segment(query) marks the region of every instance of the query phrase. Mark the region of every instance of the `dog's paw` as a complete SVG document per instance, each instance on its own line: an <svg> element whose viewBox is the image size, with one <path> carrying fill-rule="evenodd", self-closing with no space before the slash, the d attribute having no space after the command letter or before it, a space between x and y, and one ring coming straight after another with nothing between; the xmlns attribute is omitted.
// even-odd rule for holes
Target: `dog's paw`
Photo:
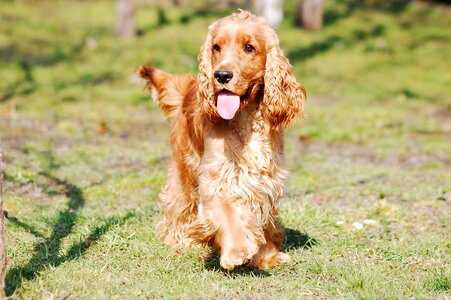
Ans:
<svg viewBox="0 0 451 300"><path fill-rule="evenodd" d="M280 252L275 256L274 261L275 259L275 265L289 263L291 259L289 255L285 253L281 252Z"/></svg>
<svg viewBox="0 0 451 300"><path fill-rule="evenodd" d="M255 246L255 247L244 248L232 249L221 254L220 263L221 267L225 268L223 269L231 270L238 266L244 265L245 264L257 253L258 249L259 248Z"/></svg>
<svg viewBox="0 0 451 300"><path fill-rule="evenodd" d="M287 253L279 252L271 256L261 257L259 257L251 262L251 266L254 267L261 269L268 269L278 265L287 263L290 261L290 257Z"/></svg>

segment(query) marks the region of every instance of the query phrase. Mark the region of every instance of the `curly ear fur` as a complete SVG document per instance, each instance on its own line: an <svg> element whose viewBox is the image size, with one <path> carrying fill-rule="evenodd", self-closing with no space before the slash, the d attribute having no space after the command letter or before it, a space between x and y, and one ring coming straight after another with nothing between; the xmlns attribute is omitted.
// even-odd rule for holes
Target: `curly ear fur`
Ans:
<svg viewBox="0 0 451 300"><path fill-rule="evenodd" d="M266 68L264 79L265 86L262 112L266 119L270 122L272 126L277 128L281 125L288 126L298 114L303 115L306 93L304 88L301 84L297 82L292 70L293 68L279 47L279 42L276 34L272 29L268 29L272 31L270 41L273 41L268 46Z"/></svg>
<svg viewBox="0 0 451 300"><path fill-rule="evenodd" d="M210 31L204 43L201 48L200 53L198 58L200 63L199 66L199 73L197 77L197 86L198 84L197 93L198 99L200 99L200 105L202 113L206 116L211 120L221 119L217 112L215 105L214 93L212 81L212 65L211 61L212 57L212 51L211 47L212 39Z"/></svg>

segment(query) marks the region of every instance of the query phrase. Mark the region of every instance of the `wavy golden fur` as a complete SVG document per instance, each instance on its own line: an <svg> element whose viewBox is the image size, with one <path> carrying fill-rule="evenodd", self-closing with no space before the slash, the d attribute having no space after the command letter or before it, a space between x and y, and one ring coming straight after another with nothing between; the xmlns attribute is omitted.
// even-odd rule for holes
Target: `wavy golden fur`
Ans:
<svg viewBox="0 0 451 300"><path fill-rule="evenodd" d="M279 46L278 38L274 30L269 27L264 20L245 11L241 11L217 21L209 27L208 35L199 55L200 64L197 79L187 75L174 75L152 68L140 67L138 75L147 80L147 85L172 124L171 140L173 160L169 169L168 181L161 192L159 202L163 218L158 227L160 238L167 244L174 247L191 247L204 244L212 245L221 255L220 264L227 270L247 263L251 266L264 269L289 260L289 256L279 251L284 239L284 230L278 223L278 205L283 193L283 188L287 173L283 167L283 128L290 124L298 114L303 114L306 91L293 75L292 68ZM231 120L224 120L218 113L217 100L219 94L225 90L240 96L239 109ZM226 82L217 78L217 70L232 73L233 77Z"/></svg>

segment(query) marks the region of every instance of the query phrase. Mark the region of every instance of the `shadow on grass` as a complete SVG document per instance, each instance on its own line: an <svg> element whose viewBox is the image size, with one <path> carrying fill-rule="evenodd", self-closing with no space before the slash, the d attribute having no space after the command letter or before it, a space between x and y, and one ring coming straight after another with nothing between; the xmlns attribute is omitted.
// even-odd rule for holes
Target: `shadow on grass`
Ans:
<svg viewBox="0 0 451 300"><path fill-rule="evenodd" d="M83 54L84 50L88 47L86 41L89 36L104 36L109 34L109 28L103 27L93 27L81 36L59 35L57 34L49 35L43 38L25 38L20 36L21 32L18 37L5 46L0 46L0 65L7 64L11 65L16 64L19 68L21 75L17 80L6 85L4 89L0 91L0 101L6 101L16 96L22 96L34 93L39 86L34 77L34 69L37 67L52 67L60 63L69 63L78 61ZM59 83L55 88L60 89L66 85L84 84L88 81L90 85L113 79L115 77L109 73L105 73L97 76L86 74L79 79L72 83Z"/></svg>
<svg viewBox="0 0 451 300"><path fill-rule="evenodd" d="M135 215L130 212L125 215L120 217L114 216L108 218L100 225L95 226L84 240L74 244L70 247L65 255L60 255L60 246L63 238L67 236L72 231L74 216L70 216L67 211L60 212L58 220L55 224L51 236L38 243L34 249L34 255L26 265L15 267L9 270L6 276L6 292L9 297L21 286L24 280L32 280L36 278L40 272L49 267L57 267L65 262L76 259L84 255L88 249L92 246L106 233L114 226L122 224ZM26 227L32 227L27 224Z"/></svg>
<svg viewBox="0 0 451 300"><path fill-rule="evenodd" d="M237 10L229 9L221 10L223 9L214 9L216 8L209 6L211 7L207 7L195 10L192 12L183 14L179 19L180 23L185 24L189 23L193 20L197 18L201 18L210 17L220 18L225 16L233 12L237 12Z"/></svg>
<svg viewBox="0 0 451 300"><path fill-rule="evenodd" d="M0 101L5 101L16 95L24 96L33 93L36 89L36 84L32 72L32 66L28 61L24 60L20 60L17 65L22 73L22 78L18 79L17 81L6 86L2 92L0 92ZM2 54L2 50L0 47L0 57Z"/></svg>
<svg viewBox="0 0 451 300"><path fill-rule="evenodd" d="M272 276L268 271L251 268L246 265L235 269L230 271L223 269L220 265L220 255L216 252L212 251L204 260L204 265L207 270L211 270L221 272L226 275L234 278L240 276L265 277ZM285 252L295 249L309 249L319 243L318 241L304 233L302 233L295 229L285 228L286 240L280 251Z"/></svg>
<svg viewBox="0 0 451 300"><path fill-rule="evenodd" d="M66 260L59 256L59 252L62 240L71 233L78 217L78 211L83 207L85 202L82 190L74 184L57 178L46 172L40 174L49 178L56 184L64 188L63 192L68 198L67 209L59 211L56 223L53 226L52 232L50 236L37 244L34 248L34 255L26 265L21 267L17 267L10 269L6 276L6 289L7 295L12 295L21 284L23 279L30 280L34 279L39 272L43 270L48 266L57 266Z"/></svg>
<svg viewBox="0 0 451 300"><path fill-rule="evenodd" d="M342 49L349 48L368 39L383 36L387 29L385 25L381 24L375 24L367 30L357 29L352 30L349 34L343 35L342 34L338 35L335 34L323 37L323 39L306 46L295 48L287 53L288 58L293 62L306 60L333 49L335 48ZM333 24L341 19L351 17L356 11L381 11L396 15L402 13L408 6L411 0L387 1L383 1L371 3L365 3L365 1L357 0L348 0L344 10L326 10L324 14L324 26L333 26Z"/></svg>
<svg viewBox="0 0 451 300"><path fill-rule="evenodd" d="M68 49L67 51L62 51L58 45L45 44L41 41L32 38L28 43L36 47L40 45L48 47L52 47L53 51L47 53L35 51L31 51L25 46L19 43L14 43L11 45L0 47L0 63L7 63L16 62L22 74L21 78L5 87L5 89L0 92L0 101L5 101L17 95L27 95L33 93L37 87L33 74L34 67L39 66L52 66L62 61L74 60L76 56L82 49L84 45L84 40L82 40Z"/></svg>
<svg viewBox="0 0 451 300"><path fill-rule="evenodd" d="M398 14L402 12L406 9L411 0L389 1L373 1L374 3L369 4L364 1L360 0L346 0L347 4L345 9L341 10L333 9L334 10L329 9L324 12L324 26L330 26L340 20L351 16L355 11L367 9L383 11L394 14Z"/></svg>
<svg viewBox="0 0 451 300"><path fill-rule="evenodd" d="M317 239L311 237L305 233L300 232L299 230L288 228L284 228L286 237L284 245L282 247L282 251L287 251L297 249L309 249L318 244L318 240L315 240Z"/></svg>
<svg viewBox="0 0 451 300"><path fill-rule="evenodd" d="M380 24L377 24L368 30L355 30L351 32L350 36L343 36L333 35L325 37L323 40L315 42L310 45L291 50L287 55L291 61L296 62L294 61L304 60L308 59L320 54L328 51L332 49L338 45L341 47L350 47L356 43L361 42L366 39L381 36L385 33L386 29L384 25Z"/></svg>
<svg viewBox="0 0 451 300"><path fill-rule="evenodd" d="M23 228L26 231L38 238L44 238L44 235L37 231L35 227L19 220L18 218L11 216L8 215L7 211L4 211L4 217L15 226Z"/></svg>
<svg viewBox="0 0 451 300"><path fill-rule="evenodd" d="M0 61L5 63L14 61L21 64L26 64L30 66L51 66L65 60L74 59L74 55L80 52L84 45L84 40L80 40L77 44L75 44L66 51L64 51L56 44L47 43L36 39L30 39L28 43L36 47L41 46L52 47L53 51L34 53L30 51L23 45L18 43L14 43L11 45L0 47Z"/></svg>
<svg viewBox="0 0 451 300"><path fill-rule="evenodd" d="M65 255L60 254L62 240L72 233L74 227L79 217L79 212L85 204L83 192L78 186L65 180L62 180L52 175L48 172L42 172L39 174L51 180L56 185L61 187L61 193L65 195L68 199L67 208L59 211L56 221L53 226L50 236L46 238L32 226L21 221L14 217L8 216L8 219L15 225L23 228L39 238L43 238L43 240L35 245L34 250L34 254L27 264L11 268L6 275L6 292L9 297L21 286L24 280L32 280L36 278L40 272L49 267L56 267L67 261L73 260L81 256L104 234L109 231L112 226L122 223L135 215L129 213L124 216L119 218L114 216L107 219L100 225L93 228L91 232L85 240L71 246ZM46 156L47 164L50 169L58 168L59 165L55 164L53 155L51 153Z"/></svg>

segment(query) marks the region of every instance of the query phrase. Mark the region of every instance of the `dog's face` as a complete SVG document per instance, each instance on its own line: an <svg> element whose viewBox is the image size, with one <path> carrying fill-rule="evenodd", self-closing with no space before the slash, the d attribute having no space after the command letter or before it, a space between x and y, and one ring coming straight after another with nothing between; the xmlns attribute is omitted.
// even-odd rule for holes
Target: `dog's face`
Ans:
<svg viewBox="0 0 451 300"><path fill-rule="evenodd" d="M264 29L255 24L238 24L228 19L224 19L213 26L211 33L211 62L213 75L212 77L214 94L217 100L218 111L222 117L227 118L227 106L232 104L230 98L233 97L239 98L240 109L249 102L247 101L254 99L261 85L264 81L264 75L266 60L266 40L264 34ZM229 98L222 108L221 98L225 95Z"/></svg>
<svg viewBox="0 0 451 300"><path fill-rule="evenodd" d="M259 100L258 104L264 118L274 127L285 126L289 124L298 113L302 113L305 94L303 87L299 84L293 74L291 66L279 46L279 40L274 30L267 25L263 18L254 16L248 12L241 12L224 18L217 21L210 26L206 41L203 45L199 57L200 62L199 73L197 80L199 97L202 111L209 119L215 121L232 119L251 102Z"/></svg>

